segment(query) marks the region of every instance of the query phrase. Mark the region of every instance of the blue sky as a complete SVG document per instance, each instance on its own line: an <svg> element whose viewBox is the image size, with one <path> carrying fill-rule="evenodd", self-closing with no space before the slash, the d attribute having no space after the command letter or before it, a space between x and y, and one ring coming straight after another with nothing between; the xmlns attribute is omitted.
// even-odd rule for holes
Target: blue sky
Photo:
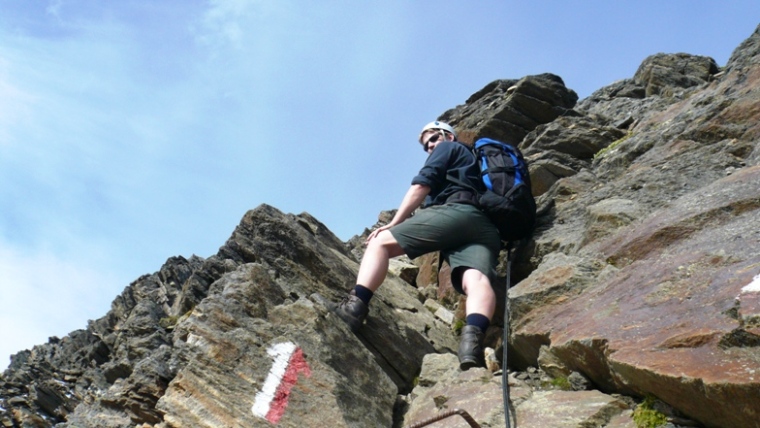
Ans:
<svg viewBox="0 0 760 428"><path fill-rule="evenodd" d="M345 241L375 223L379 211L396 207L425 157L414 139L422 126L494 80L550 72L558 75L582 98L616 80L632 77L642 60L651 54L683 52L711 56L723 67L734 49L757 28L760 2L753 1L490 1L366 1L142 0L0 0L0 326L0 370L7 365L9 355L82 327L105 314L115 296L140 275L156 272L169 256L213 256L246 212L264 202L289 213L310 212Z"/></svg>

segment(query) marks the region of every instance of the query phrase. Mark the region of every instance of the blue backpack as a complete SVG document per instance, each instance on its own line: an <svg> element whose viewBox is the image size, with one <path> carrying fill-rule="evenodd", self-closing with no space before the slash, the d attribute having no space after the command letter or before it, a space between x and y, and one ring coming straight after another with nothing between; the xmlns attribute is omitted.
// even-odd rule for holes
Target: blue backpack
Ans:
<svg viewBox="0 0 760 428"><path fill-rule="evenodd" d="M527 165L520 150L509 144L486 138L482 138L476 141L473 150L481 171L481 176L485 189L478 192L478 202L480 207L497 227L502 240L507 242L520 240L530 235L535 227L536 217L536 203L531 191L530 177Z"/></svg>

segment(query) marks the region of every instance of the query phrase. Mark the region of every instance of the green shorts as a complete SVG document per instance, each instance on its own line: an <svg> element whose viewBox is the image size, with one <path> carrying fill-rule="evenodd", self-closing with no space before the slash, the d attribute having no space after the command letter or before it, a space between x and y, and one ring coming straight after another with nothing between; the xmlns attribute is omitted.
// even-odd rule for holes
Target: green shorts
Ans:
<svg viewBox="0 0 760 428"><path fill-rule="evenodd" d="M463 204L445 204L422 209L402 223L391 228L390 232L407 255L412 259L434 251L441 251L443 259L452 267L452 284L457 291L462 293L461 274L465 269L457 268L473 268L488 276L493 285L496 278L496 265L501 243L497 229L484 213L474 206Z"/></svg>

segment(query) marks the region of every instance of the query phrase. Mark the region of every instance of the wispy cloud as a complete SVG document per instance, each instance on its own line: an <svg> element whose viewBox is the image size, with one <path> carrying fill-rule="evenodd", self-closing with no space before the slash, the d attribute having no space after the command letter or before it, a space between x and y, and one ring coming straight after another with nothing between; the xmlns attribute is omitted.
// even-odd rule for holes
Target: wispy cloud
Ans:
<svg viewBox="0 0 760 428"><path fill-rule="evenodd" d="M201 30L198 34L198 41L203 44L216 48L228 46L234 48L239 49L243 47L243 31L240 20L254 8L260 7L256 2L241 0L213 0L209 2L210 6L205 13L201 21Z"/></svg>

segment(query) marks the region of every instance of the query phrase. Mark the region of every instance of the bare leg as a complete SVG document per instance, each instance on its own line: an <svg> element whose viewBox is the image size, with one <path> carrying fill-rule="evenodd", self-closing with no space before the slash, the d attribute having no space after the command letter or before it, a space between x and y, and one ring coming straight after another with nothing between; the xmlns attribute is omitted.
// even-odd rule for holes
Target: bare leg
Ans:
<svg viewBox="0 0 760 428"><path fill-rule="evenodd" d="M474 367L482 367L484 363L483 337L485 332L482 325L470 324L470 316L476 314L487 317L490 322L495 310L496 298L487 276L475 269L468 269L463 273L462 280L463 290L467 296L466 307L466 313L468 317L468 324L463 327L460 341L459 352L460 370L467 370Z"/></svg>
<svg viewBox="0 0 760 428"><path fill-rule="evenodd" d="M389 259L404 254L403 250L399 245L393 236L388 230L384 230L371 240L369 242L362 259L357 279L357 283L369 289L374 292L378 289L386 277L389 265Z"/></svg>
<svg viewBox="0 0 760 428"><path fill-rule="evenodd" d="M476 313L481 314L491 320L495 311L496 303L496 297L491 285L488 277L476 269L467 269L463 274L462 280L463 290L467 296L466 307L466 315Z"/></svg>
<svg viewBox="0 0 760 428"><path fill-rule="evenodd" d="M354 333L358 332L368 314L369 309L367 300L372 296L365 296L368 288L373 294L381 285L387 274L390 258L405 254L389 230L376 230L370 237L367 248L363 257L357 277L357 287L348 294L338 306L333 309L336 314L347 323Z"/></svg>

